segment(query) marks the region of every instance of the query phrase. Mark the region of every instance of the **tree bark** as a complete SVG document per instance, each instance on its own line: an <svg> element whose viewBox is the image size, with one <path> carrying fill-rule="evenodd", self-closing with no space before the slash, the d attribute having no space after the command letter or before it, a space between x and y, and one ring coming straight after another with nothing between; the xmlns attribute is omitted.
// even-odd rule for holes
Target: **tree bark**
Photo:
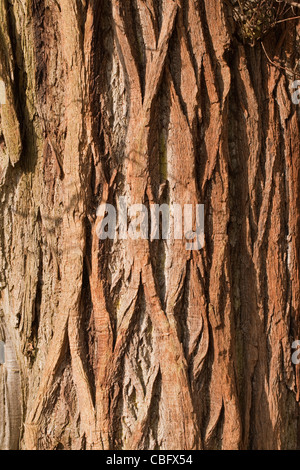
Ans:
<svg viewBox="0 0 300 470"><path fill-rule="evenodd" d="M0 106L0 340L5 342L7 359L0 367L0 449L300 449L299 418L300 368L292 363L292 343L299 338L299 238L300 203L299 108L291 102L291 82L297 79L299 54L299 26L296 20L282 21L251 43L241 36L231 1L215 0L0 0L0 77L5 83L6 103ZM205 204L205 247L197 251L186 250L186 240L98 240L97 229L102 218L96 215L99 204L117 204L122 195L132 204Z"/></svg>

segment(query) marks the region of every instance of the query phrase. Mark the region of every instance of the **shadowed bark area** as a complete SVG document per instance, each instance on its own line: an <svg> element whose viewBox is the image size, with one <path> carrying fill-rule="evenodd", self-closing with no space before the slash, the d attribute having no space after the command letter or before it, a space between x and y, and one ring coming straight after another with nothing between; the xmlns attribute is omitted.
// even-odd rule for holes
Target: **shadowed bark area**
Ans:
<svg viewBox="0 0 300 470"><path fill-rule="evenodd" d="M299 26L296 20L284 21L300 12L298 7L284 1L286 10L275 10L276 25L270 17L262 29L245 33L245 23L239 23L239 2L215 0L0 0L0 78L6 84L7 104L0 106L0 340L8 341L9 363L0 366L0 448L51 449L300 449L299 421L300 369L292 363L292 343L299 338L299 221L300 203L299 106L292 104L291 83L299 78ZM99 240L97 229L104 218L96 215L99 204L118 204L122 195L130 204L205 205L205 247L201 250L186 250L186 240ZM240 2L249 10L255 1ZM171 232L176 220L170 217Z"/></svg>

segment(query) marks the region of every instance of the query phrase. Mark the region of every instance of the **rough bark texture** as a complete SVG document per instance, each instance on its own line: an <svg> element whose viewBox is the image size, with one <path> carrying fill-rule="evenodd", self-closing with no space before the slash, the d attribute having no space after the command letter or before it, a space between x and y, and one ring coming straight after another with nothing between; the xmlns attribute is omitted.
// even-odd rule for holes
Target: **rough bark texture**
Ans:
<svg viewBox="0 0 300 470"><path fill-rule="evenodd" d="M299 337L299 224L300 200L299 109L291 102L290 85L299 57L299 28L296 21L282 22L252 46L241 41L229 0L0 0L0 77L6 84L7 104L0 107L0 340L6 341L7 364L0 366L0 448L8 449L300 449L299 419L300 371L291 362L291 343ZM101 202L116 204L119 196L127 196L129 203L205 204L205 249L187 252L184 241L121 240L100 242L98 238L96 210Z"/></svg>

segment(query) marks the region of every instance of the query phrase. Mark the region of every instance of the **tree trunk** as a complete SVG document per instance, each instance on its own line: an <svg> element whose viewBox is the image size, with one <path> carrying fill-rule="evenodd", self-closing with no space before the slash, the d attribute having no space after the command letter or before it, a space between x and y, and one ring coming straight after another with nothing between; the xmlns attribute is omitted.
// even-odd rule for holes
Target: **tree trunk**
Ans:
<svg viewBox="0 0 300 470"><path fill-rule="evenodd" d="M299 419L300 369L292 363L292 343L299 338L299 257L300 201L299 108L292 103L290 84L297 79L299 52L299 26L296 20L272 22L263 31L241 29L235 0L0 0L0 77L5 83L6 102L0 106L0 340L5 341L5 364L0 365L0 449L300 449ZM104 217L95 215L100 204L118 205L120 196L126 197L129 204L205 204L205 247L200 250L186 250L186 240L99 240L97 228ZM285 15L297 16L297 7L293 7Z"/></svg>

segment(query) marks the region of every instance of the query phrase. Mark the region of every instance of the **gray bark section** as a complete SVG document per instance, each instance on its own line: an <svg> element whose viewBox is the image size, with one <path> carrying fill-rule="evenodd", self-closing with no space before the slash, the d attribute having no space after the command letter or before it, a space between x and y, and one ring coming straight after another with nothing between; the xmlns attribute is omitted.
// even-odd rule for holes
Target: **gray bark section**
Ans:
<svg viewBox="0 0 300 470"><path fill-rule="evenodd" d="M12 339L3 323L0 327L0 341L5 342L5 363L0 365L0 450L17 450L19 447L19 443L21 424L21 384L19 367L14 348Z"/></svg>

